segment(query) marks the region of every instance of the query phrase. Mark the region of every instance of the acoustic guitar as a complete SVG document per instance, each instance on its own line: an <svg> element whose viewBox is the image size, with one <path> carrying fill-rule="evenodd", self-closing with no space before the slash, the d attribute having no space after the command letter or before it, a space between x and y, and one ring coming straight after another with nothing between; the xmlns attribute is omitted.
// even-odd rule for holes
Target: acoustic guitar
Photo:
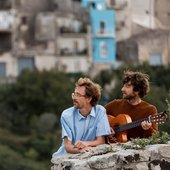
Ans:
<svg viewBox="0 0 170 170"><path fill-rule="evenodd" d="M165 112L161 112L155 115L151 115L146 118L145 118L138 120L132 122L132 120L130 116L126 114L119 114L119 115L115 117L110 115L106 115L108 116L109 123L111 128L114 130L115 134L112 136L111 134L109 137L109 143L120 142L127 142L127 130L134 128L138 126L140 126L142 121L147 121L152 123L153 122L159 124L164 123L167 119L168 118L167 111L163 111Z"/></svg>

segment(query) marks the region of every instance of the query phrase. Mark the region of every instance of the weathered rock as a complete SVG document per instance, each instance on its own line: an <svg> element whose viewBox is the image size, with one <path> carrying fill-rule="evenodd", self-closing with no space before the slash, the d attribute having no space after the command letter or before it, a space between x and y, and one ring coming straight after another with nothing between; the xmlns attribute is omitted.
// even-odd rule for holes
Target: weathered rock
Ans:
<svg viewBox="0 0 170 170"><path fill-rule="evenodd" d="M57 157L52 158L51 163L52 161L53 167L52 165L51 170L170 170L170 142L167 144L162 144L150 145L148 146L144 149L134 150L136 149L125 149L121 146L133 145L129 142L125 144L123 144L101 145L97 147L96 147L94 152L90 152L75 154L67 154Z"/></svg>

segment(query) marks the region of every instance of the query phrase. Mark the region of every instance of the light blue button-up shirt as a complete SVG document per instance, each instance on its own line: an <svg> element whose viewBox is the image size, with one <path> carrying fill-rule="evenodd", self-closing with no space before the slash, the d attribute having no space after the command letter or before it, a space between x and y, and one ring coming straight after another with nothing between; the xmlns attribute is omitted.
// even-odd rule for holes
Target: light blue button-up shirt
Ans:
<svg viewBox="0 0 170 170"><path fill-rule="evenodd" d="M77 109L74 107L69 108L63 111L62 115L61 115L62 135L62 137L63 141L61 146L58 151L53 154L53 157L56 156L60 155L66 152L64 148L64 137L67 137L74 145L78 140L85 141L91 141L95 140L97 136L102 136L109 135L110 133L110 127L106 113L106 111L104 107L100 105L97 105L93 107L90 113L87 117L85 117L80 114L79 109Z"/></svg>

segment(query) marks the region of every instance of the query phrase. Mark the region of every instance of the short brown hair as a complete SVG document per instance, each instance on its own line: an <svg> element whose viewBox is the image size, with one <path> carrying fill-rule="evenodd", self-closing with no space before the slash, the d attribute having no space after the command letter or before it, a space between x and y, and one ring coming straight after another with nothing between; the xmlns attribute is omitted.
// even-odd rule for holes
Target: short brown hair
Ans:
<svg viewBox="0 0 170 170"><path fill-rule="evenodd" d="M101 96L101 88L99 84L95 83L91 80L88 78L78 78L80 79L76 82L76 86L84 86L85 88L85 94L87 97L91 97L92 98L91 103L92 106L94 106L98 103Z"/></svg>
<svg viewBox="0 0 170 170"><path fill-rule="evenodd" d="M140 72L126 71L125 70L124 75L123 84L130 82L131 82L131 83L133 86L133 90L139 92L139 96L142 98L148 93L150 89L149 82L149 76L146 74Z"/></svg>

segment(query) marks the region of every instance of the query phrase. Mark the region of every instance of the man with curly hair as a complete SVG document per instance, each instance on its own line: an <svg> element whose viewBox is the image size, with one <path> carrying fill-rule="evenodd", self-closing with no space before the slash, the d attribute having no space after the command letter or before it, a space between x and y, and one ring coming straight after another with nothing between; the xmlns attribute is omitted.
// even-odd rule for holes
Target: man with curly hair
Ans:
<svg viewBox="0 0 170 170"><path fill-rule="evenodd" d="M150 89L149 82L149 76L146 74L140 72L126 71L124 75L123 84L123 86L121 90L123 95L123 99L116 99L110 102L105 105L106 111L108 115L109 120L110 123L116 120L112 117L113 115L115 119L118 115L122 114L126 116L127 120L127 124L136 121L141 120L150 116L150 115L154 115L158 113L156 107L142 100L143 97L148 93ZM158 128L156 124L145 120L146 121L143 120L139 126L128 129L126 134L127 139L121 142L125 142L133 138L146 138L157 132ZM120 118L120 123L119 125L124 121L122 116L122 121ZM130 121L127 119L131 119ZM113 133L115 133L114 130Z"/></svg>

